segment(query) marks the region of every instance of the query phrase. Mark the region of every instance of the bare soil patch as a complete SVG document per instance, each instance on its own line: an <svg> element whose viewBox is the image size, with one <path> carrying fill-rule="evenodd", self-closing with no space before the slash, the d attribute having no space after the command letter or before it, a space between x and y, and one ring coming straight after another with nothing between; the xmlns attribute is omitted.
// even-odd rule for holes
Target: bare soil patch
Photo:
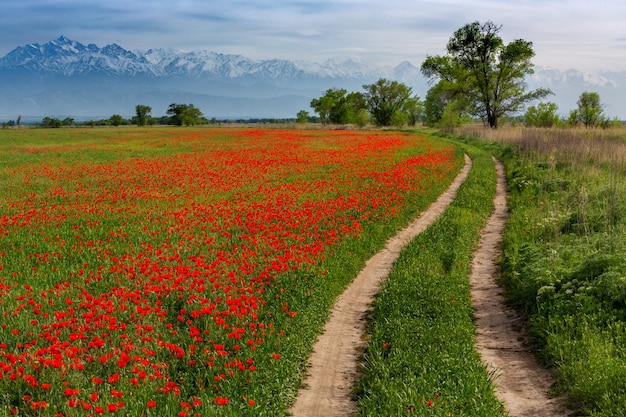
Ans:
<svg viewBox="0 0 626 417"><path fill-rule="evenodd" d="M496 196L494 200L494 211L482 233L479 245L472 264L472 272L470 278L472 301L475 310L476 336L476 347L488 369L495 372L496 395L504 404L511 417L551 417L568 416L572 411L567 409L559 398L550 398L549 391L554 380L550 371L538 365L530 349L525 345L524 320L511 308L507 306L502 290L495 281L497 270L496 261L500 254L500 246L507 216L506 189L503 165L495 160L498 177Z"/></svg>
<svg viewBox="0 0 626 417"><path fill-rule="evenodd" d="M471 160L466 155L464 168L446 191L406 228L389 240L385 248L374 256L366 263L365 267L341 296L337 299L323 333L314 346L312 355L309 360L310 368L302 388L291 411L292 415L298 417L322 416L327 417L343 417L357 414L356 404L351 400L351 393L358 374L358 359L365 346L366 315L382 282L388 275L402 248L437 219L453 200L458 189L467 176L471 168Z"/></svg>

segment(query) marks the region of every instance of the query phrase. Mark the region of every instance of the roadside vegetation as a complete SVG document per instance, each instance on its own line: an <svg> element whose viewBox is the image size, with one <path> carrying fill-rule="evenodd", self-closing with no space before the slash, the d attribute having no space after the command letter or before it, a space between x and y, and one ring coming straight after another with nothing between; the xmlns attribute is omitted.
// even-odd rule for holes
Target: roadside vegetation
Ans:
<svg viewBox="0 0 626 417"><path fill-rule="evenodd" d="M464 137L480 138L481 143L490 143L506 164L508 173L510 216L504 238L501 283L506 289L509 298L528 318L530 341L541 363L556 370L554 393L568 395L571 406L585 416L626 416L626 256L626 129L609 129L559 128L545 129L521 127L510 127L496 131L485 129L481 126L465 126L457 132Z"/></svg>

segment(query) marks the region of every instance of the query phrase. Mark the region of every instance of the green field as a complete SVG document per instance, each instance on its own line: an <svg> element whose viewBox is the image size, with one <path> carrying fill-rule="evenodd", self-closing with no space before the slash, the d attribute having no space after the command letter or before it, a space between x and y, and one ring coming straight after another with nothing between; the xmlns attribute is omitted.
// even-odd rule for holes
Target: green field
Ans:
<svg viewBox="0 0 626 417"><path fill-rule="evenodd" d="M490 213L495 181L492 153L507 164L510 214L503 247L501 284L529 322L530 339L541 363L556 370L555 394L564 394L579 415L626 416L626 260L624 254L626 215L626 136L621 131L514 129L468 129L459 137L432 132L304 131L259 129L107 128L103 129L12 129L0 131L0 313L0 416L163 415L286 416L299 387L315 335L320 332L334 299L389 237L419 213L445 189L463 164L463 153L470 155L475 166L445 215L406 247L376 300L371 316L362 378L353 392L362 415L485 416L506 414L475 351L468 276L479 233Z"/></svg>

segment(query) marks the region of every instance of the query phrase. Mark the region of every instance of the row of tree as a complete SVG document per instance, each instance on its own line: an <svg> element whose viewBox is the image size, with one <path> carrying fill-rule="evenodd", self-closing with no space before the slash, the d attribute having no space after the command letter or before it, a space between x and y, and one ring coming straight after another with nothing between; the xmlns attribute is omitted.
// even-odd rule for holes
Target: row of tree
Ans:
<svg viewBox="0 0 626 417"><path fill-rule="evenodd" d="M427 124L455 124L467 118L479 118L492 128L497 128L499 120L503 117L517 112L527 103L552 93L548 88L525 92L523 81L525 76L532 73L531 59L534 55L531 42L518 39L506 45L498 35L501 27L489 22L482 24L475 22L464 26L456 31L447 44L447 56L428 56L421 66L421 71L433 85L429 90L423 103L417 96L411 96L411 89L403 84L380 79L376 84L364 85L365 93L349 93L341 89L328 90L325 95L311 102L311 107L320 115L322 122L339 120L343 122L350 121L361 124L365 115L361 112L366 109L376 125L395 125L408 121L413 123L421 116Z"/></svg>
<svg viewBox="0 0 626 417"><path fill-rule="evenodd" d="M423 109L419 97L412 95L412 89L404 84L396 81L391 81L381 78L375 83L363 86L364 92L348 92L344 89L335 88L327 90L324 95L311 101L311 107L319 114L321 123L325 126L328 122L335 124L344 124L351 123L361 127L367 124L371 121L378 126L401 125L408 124L413 125L420 120ZM297 121L304 121L308 116L308 112L302 110L298 114Z"/></svg>
<svg viewBox="0 0 626 417"><path fill-rule="evenodd" d="M105 126L136 125L140 126L161 124L166 125L191 126L199 124L207 124L211 122L205 118L201 110L192 104L187 104L171 103L165 115L159 118L151 116L152 108L149 106L140 104L135 107L136 114L130 119L126 119L118 114L113 114L109 119L92 120L82 123L83 125L94 126ZM37 127L50 128L56 128L76 125L75 119L69 117L62 120L57 118L49 117L44 117L41 122L36 124ZM15 124L8 125L2 127L8 127L15 126Z"/></svg>
<svg viewBox="0 0 626 417"><path fill-rule="evenodd" d="M381 79L376 83L362 86L366 91L349 93L343 89L330 89L322 96L311 101L311 106L319 115L322 123L352 123L362 127L370 121L379 126L413 124L420 120L429 125L450 128L465 122L478 119L491 128L497 128L501 120L518 114L529 103L553 94L549 89L541 88L526 92L524 78L534 72L531 60L535 55L531 42L520 39L505 44L499 34L501 27L490 21L483 24L476 22L463 26L454 33L447 45L447 54L442 56L427 56L421 67L422 74L428 78L432 86L428 91L423 102L411 93L411 88L398 82ZM529 107L524 117L530 126L550 126L558 123L581 124L588 126L607 126L618 122L608 120L603 114L598 93L584 92L578 102L578 109L571 112L567 120L561 121L556 114L557 106L549 102ZM298 115L298 121L305 121L308 113L303 110Z"/></svg>

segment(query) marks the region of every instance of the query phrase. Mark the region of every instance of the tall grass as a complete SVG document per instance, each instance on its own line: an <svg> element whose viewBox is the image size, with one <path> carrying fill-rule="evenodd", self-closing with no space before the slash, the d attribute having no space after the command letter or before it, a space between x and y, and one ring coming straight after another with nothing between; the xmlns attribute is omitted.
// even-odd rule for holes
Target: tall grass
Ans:
<svg viewBox="0 0 626 417"><path fill-rule="evenodd" d="M545 129L541 128L515 127L505 127L497 130L489 129L476 125L466 125L459 129L458 134L462 136L480 138L487 141L514 147L517 153L523 158L533 158L538 161L552 161L572 167L578 167L582 164L588 165L599 164L606 165L617 173L626 174L626 128L612 129L558 128Z"/></svg>
<svg viewBox="0 0 626 417"><path fill-rule="evenodd" d="M599 416L626 416L626 180L626 130L506 128L495 131L471 126L461 129L460 134L480 139L481 143L497 144L507 166L511 213L504 239L503 270L501 281L506 288L512 302L528 315L531 338L540 361L557 370L556 392L567 394L580 415Z"/></svg>

